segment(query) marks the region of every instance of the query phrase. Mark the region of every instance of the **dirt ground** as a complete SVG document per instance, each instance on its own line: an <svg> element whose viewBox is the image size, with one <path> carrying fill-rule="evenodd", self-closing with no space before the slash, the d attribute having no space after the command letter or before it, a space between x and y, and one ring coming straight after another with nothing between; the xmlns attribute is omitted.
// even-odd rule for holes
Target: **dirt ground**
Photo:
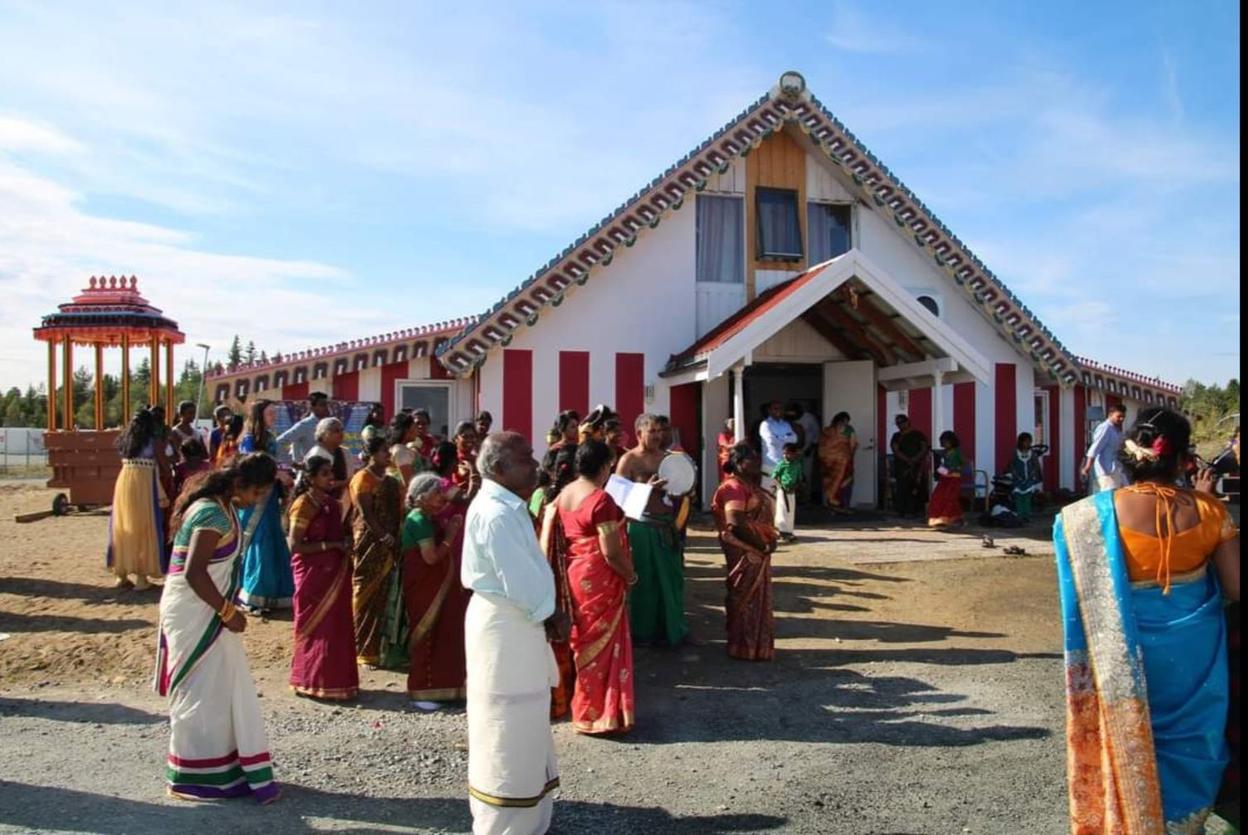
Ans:
<svg viewBox="0 0 1248 835"><path fill-rule="evenodd" d="M702 645L674 650L638 648L636 659L638 728L620 741L580 737L562 723L555 730L562 775L554 832L567 833L1058 833L1067 831L1060 634L1051 547L1043 523L984 549L977 532L938 533L885 520L807 530L803 543L782 549L774 560L778 658L771 664L730 661L723 652L722 557L706 532L693 532L687 556L687 611ZM158 592L114 591L102 563L107 516L89 513L15 525L13 514L47 508L51 497L36 481L0 484L0 832L187 832L467 832L465 726L462 708L425 716L408 709L400 672L363 673L360 703L339 707L294 698L286 687L290 621L251 621L245 641L261 692L284 798L265 809L245 801L190 806L163 798L161 779L167 737L162 701L150 691ZM1025 546L1027 556L1004 557L1001 545Z"/></svg>

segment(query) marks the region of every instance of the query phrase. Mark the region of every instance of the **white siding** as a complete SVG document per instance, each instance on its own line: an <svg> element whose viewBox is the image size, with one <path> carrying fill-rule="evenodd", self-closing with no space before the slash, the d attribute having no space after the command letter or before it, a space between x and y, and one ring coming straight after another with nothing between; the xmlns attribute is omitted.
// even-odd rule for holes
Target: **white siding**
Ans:
<svg viewBox="0 0 1248 835"><path fill-rule="evenodd" d="M851 203L855 202L854 198L846 188L841 183L829 164L821 162L814 155L808 155L806 169L806 188L808 201L825 202Z"/></svg>
<svg viewBox="0 0 1248 835"><path fill-rule="evenodd" d="M770 288L799 275L799 271L769 270L764 270L760 269L755 271L755 290L756 294L760 294Z"/></svg>
<svg viewBox="0 0 1248 835"><path fill-rule="evenodd" d="M594 270L585 286L571 286L561 306L543 308L535 327L522 326L515 333L510 348L533 351L533 427L537 452L544 451L543 436L557 410L559 350L590 350L590 400L615 405L615 353L632 352L645 354L644 383L655 388L655 398L645 403L647 410L669 412L668 385L657 376L672 355L690 346L696 339L694 208L689 202L680 210L668 215L656 229L643 231L633 248L619 248L611 265ZM488 356L481 372L481 406L502 421L502 348L494 348Z"/></svg>
<svg viewBox="0 0 1248 835"><path fill-rule="evenodd" d="M358 399L365 402L380 401L381 397L381 367L373 367L360 370L358 377Z"/></svg>
<svg viewBox="0 0 1248 835"><path fill-rule="evenodd" d="M1075 453L1074 447L1075 431L1074 389L1064 389L1059 392L1060 401L1059 408L1059 443L1053 453L1059 456L1059 486L1072 490L1076 490Z"/></svg>
<svg viewBox="0 0 1248 835"><path fill-rule="evenodd" d="M696 282L696 336L700 338L745 305L745 283L703 282Z"/></svg>
<svg viewBox="0 0 1248 835"><path fill-rule="evenodd" d="M732 162L728 170L722 174L714 174L707 178L706 192L744 194L746 189L746 162L744 158L736 157Z"/></svg>

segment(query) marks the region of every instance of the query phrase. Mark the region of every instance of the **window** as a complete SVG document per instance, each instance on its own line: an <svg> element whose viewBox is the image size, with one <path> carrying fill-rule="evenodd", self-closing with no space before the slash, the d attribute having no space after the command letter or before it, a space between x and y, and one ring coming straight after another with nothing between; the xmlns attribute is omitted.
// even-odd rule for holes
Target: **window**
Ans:
<svg viewBox="0 0 1248 835"><path fill-rule="evenodd" d="M744 266L745 248L743 238L744 232L743 199L736 197L698 195L696 202L696 280L702 282L744 284Z"/></svg>
<svg viewBox="0 0 1248 835"><path fill-rule="evenodd" d="M425 409L431 414L431 431L445 438L449 435L452 418L450 411L450 386L443 384L432 384L401 382L397 384L397 409Z"/></svg>
<svg viewBox="0 0 1248 835"><path fill-rule="evenodd" d="M807 208L810 264L818 264L843 254L852 247L850 230L851 206L846 204L809 203Z"/></svg>
<svg viewBox="0 0 1248 835"><path fill-rule="evenodd" d="M940 306L938 301L934 297L924 294L917 296L916 300L933 315L939 317L940 315Z"/></svg>
<svg viewBox="0 0 1248 835"><path fill-rule="evenodd" d="M757 188L756 195L758 246L757 258L761 260L800 260L803 256L803 251L797 204L797 192L792 190Z"/></svg>

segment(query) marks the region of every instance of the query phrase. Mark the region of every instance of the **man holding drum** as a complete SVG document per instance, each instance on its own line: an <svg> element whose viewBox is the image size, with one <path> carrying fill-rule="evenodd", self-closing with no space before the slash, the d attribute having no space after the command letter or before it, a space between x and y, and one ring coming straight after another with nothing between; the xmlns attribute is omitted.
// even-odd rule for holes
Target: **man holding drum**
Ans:
<svg viewBox="0 0 1248 835"><path fill-rule="evenodd" d="M680 496L669 498L665 490L666 481L659 476L659 470L665 456L663 425L656 415L646 413L639 416L635 424L637 445L625 453L617 463L616 474L631 481L648 485L653 488L641 520L628 519L627 531L638 580L630 595L630 624L633 640L641 642L665 641L674 647L686 638L688 631L683 609L683 571L676 517Z"/></svg>

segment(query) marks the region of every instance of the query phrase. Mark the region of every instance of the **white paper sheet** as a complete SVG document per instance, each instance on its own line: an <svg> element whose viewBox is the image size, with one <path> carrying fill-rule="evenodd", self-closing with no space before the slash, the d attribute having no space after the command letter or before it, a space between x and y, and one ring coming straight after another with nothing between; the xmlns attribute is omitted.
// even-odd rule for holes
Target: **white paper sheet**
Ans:
<svg viewBox="0 0 1248 835"><path fill-rule="evenodd" d="M634 482L612 473L604 489L622 509L627 517L633 519L641 519L649 500L652 489L650 485Z"/></svg>

